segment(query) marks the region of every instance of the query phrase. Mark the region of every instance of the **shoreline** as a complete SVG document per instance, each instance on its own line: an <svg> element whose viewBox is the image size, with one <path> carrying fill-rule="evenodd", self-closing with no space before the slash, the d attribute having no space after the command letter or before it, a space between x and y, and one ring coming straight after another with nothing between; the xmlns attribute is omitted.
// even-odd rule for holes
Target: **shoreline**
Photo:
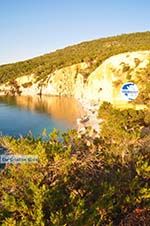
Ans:
<svg viewBox="0 0 150 226"><path fill-rule="evenodd" d="M81 105L83 108L84 113L85 113L83 117L77 119L77 130L79 134L84 134L86 133L86 129L90 127L92 134L95 133L97 135L99 134L100 130L100 122L101 124L103 120L102 119L98 119L98 112L100 105L100 101L95 101L93 102L87 99L83 99L79 98L77 100Z"/></svg>
<svg viewBox="0 0 150 226"><path fill-rule="evenodd" d="M83 98L79 98L71 97L73 98L80 104L83 109L83 111L80 117L76 119L76 129L79 134L83 134L86 133L86 129L90 127L92 132L93 133L98 134L100 130L100 125L99 125L102 121L102 119L99 119L97 118L98 112L100 105L100 101L92 101L88 99ZM0 92L0 96L10 96L5 94L3 93L5 92ZM39 96L37 95L33 95L30 94L26 95L22 95L25 96ZM41 95L44 96L48 96L46 95ZM54 96L52 95L47 95L50 96ZM14 96L16 96L16 95L12 95ZM87 118L86 119L86 120L83 119ZM60 97L59 95L58 97Z"/></svg>

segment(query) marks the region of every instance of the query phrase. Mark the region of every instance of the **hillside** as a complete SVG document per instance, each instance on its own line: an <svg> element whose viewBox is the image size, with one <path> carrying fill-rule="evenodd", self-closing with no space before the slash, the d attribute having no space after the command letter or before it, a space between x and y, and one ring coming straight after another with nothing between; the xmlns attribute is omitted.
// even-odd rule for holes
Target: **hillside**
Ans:
<svg viewBox="0 0 150 226"><path fill-rule="evenodd" d="M40 80L38 82L34 74L19 77L13 80L0 85L0 94L5 95L36 95L40 94L42 95L65 96L70 96L74 97L79 100L82 104L86 101L88 105L93 102L99 104L100 101L108 101L114 105L125 106L129 107L134 104L138 104L138 108L143 108L142 104L143 105L148 105L150 102L150 50L144 51L128 52L119 54L108 58L102 63L93 71L89 75L85 80L84 75L85 71L89 70L89 64L83 62L59 69L58 69L51 73L46 77L44 82ZM121 87L124 83L129 81L136 83L139 89L139 94L137 99L130 104L126 101L122 99L122 96L120 92Z"/></svg>
<svg viewBox="0 0 150 226"><path fill-rule="evenodd" d="M137 33L125 34L118 36L103 38L96 40L82 43L65 48L45 55L28 60L21 62L10 64L0 66L0 83L4 83L8 81L12 81L13 79L21 76L34 74L36 80L45 79L48 75L56 70L78 63L85 62L89 65L88 69L83 72L85 78L87 78L90 73L101 63L106 59L111 56L124 52L142 50L150 50L150 32L143 32L141 33Z"/></svg>
<svg viewBox="0 0 150 226"><path fill-rule="evenodd" d="M0 66L0 95L44 95L73 96L81 102L83 107L87 107L86 112L91 121L91 126L82 131L71 130L62 134L55 130L49 134L44 130L42 135L36 139L31 134L17 138L0 136L0 149L5 148L11 155L33 155L38 156L37 164L11 164L1 165L0 176L0 225L9 226L35 226L60 226L64 225L75 226L149 226L150 218L150 114L150 32L145 32L119 36L92 41L69 47L62 50L26 61L14 64ZM127 80L136 83L139 89L139 95L136 100L129 103L121 100L120 88ZM63 106L65 112L70 106ZM97 132L96 127L101 122ZM17 96L18 106L19 104L19 96ZM53 113L49 104L50 113ZM99 106L101 99L103 103ZM94 122L97 122L95 129Z"/></svg>

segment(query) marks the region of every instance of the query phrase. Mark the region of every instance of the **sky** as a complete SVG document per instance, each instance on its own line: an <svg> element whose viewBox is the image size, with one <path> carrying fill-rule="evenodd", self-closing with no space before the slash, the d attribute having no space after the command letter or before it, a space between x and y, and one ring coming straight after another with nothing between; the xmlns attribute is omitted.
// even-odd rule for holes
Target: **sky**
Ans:
<svg viewBox="0 0 150 226"><path fill-rule="evenodd" d="M150 0L71 0L0 0L0 64L4 64L19 61L37 56L74 44L89 40L126 33L141 31L146 31L150 30Z"/></svg>

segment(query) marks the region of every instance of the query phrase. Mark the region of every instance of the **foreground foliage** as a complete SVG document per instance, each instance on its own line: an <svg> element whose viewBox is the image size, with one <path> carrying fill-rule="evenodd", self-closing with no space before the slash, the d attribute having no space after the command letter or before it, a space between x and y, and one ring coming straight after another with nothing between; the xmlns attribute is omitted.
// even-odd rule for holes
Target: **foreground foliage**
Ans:
<svg viewBox="0 0 150 226"><path fill-rule="evenodd" d="M124 110L120 111L112 108L110 104L104 103L99 112L99 116L104 119L100 138L92 138L88 132L80 138L75 130L63 134L60 142L60 135L56 130L50 135L48 140L42 140L42 138L35 139L30 136L23 138L15 139L8 137L1 137L0 144L8 148L11 153L39 155L39 162L35 164L29 164L7 165L0 173L0 224L4 226L12 225L31 226L35 225L76 226L95 226L102 225L137 226L142 225L148 226L150 221L150 194L149 179L150 167L149 163L150 155L150 135L148 131L150 128L150 121L147 116L148 112L129 110Z"/></svg>

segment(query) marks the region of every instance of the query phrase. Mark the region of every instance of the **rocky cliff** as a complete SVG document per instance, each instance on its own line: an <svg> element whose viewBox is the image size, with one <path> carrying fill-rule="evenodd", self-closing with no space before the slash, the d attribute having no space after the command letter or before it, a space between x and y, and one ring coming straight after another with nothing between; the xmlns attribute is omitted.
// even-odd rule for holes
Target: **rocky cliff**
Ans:
<svg viewBox="0 0 150 226"><path fill-rule="evenodd" d="M18 94L23 95L47 95L72 96L78 99L84 99L95 102L102 101L108 101L114 104L128 104L123 101L121 96L120 89L123 83L129 81L133 81L139 84L139 90L141 87L141 83L139 83L139 74L143 74L146 73L147 68L150 63L150 51L140 51L136 52L128 52L117 55L111 57L106 60L100 65L87 77L85 71L86 73L91 66L87 63L83 63L77 64L57 70L47 76L45 80L36 81L34 74L30 75L23 76L16 79L12 82L6 83L0 86L0 90L1 94L9 94L14 95ZM147 82L150 82L148 79Z"/></svg>

